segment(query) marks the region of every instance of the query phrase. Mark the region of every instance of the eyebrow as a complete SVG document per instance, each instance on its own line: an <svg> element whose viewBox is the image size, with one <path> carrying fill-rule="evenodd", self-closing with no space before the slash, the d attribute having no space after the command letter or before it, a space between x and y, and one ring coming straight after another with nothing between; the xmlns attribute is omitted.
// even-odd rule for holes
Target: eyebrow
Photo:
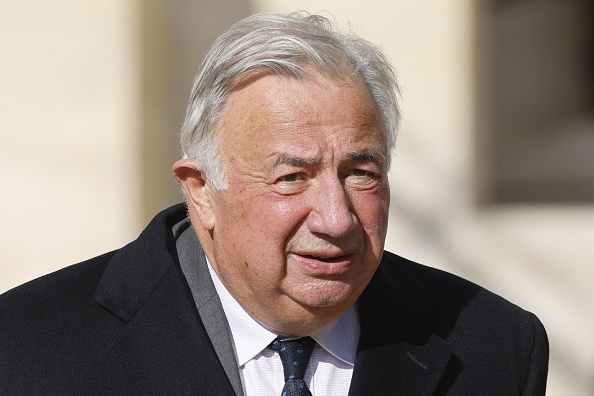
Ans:
<svg viewBox="0 0 594 396"><path fill-rule="evenodd" d="M351 160L358 162L370 162L375 164L381 167L384 163L384 159L382 155L380 155L376 152L370 149L365 149L361 151L352 151L347 154L347 157Z"/></svg>
<svg viewBox="0 0 594 396"><path fill-rule="evenodd" d="M298 157L285 153L280 153L275 159L274 166L283 165L287 165L301 167L321 162L321 156L307 157ZM371 162L381 167L384 163L384 157L373 150L369 149L365 149L360 151L352 151L347 154L347 158L352 161L361 162Z"/></svg>

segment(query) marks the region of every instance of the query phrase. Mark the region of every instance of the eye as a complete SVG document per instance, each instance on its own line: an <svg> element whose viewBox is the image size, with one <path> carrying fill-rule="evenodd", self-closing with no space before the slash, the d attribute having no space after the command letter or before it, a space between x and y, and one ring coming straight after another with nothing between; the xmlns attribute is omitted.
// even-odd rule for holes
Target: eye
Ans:
<svg viewBox="0 0 594 396"><path fill-rule="evenodd" d="M285 195L291 195L296 194L303 191L307 187L307 183L308 177L304 172L296 172L292 173L289 173L278 177L275 181L275 190L279 193Z"/></svg>
<svg viewBox="0 0 594 396"><path fill-rule="evenodd" d="M365 189L374 187L378 181L378 175L374 172L370 170L358 168L350 169L345 178L345 184L357 188L363 188Z"/></svg>
<svg viewBox="0 0 594 396"><path fill-rule="evenodd" d="M361 169L353 169L352 171L352 175L358 177L375 177L375 175L373 172Z"/></svg>
<svg viewBox="0 0 594 396"><path fill-rule="evenodd" d="M285 175L278 178L277 181L278 182L293 183L298 181L302 178L301 177L299 173L293 173L291 174Z"/></svg>

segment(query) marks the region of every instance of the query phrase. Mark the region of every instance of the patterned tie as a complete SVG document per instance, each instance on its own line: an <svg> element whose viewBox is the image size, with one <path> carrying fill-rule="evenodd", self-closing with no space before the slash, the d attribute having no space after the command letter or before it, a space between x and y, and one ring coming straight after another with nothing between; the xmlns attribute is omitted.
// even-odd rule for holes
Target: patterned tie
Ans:
<svg viewBox="0 0 594 396"><path fill-rule="evenodd" d="M282 390L281 396L312 396L303 378L316 342L310 337L295 339L296 340L283 341L276 339L270 346L279 353L284 369L285 384Z"/></svg>

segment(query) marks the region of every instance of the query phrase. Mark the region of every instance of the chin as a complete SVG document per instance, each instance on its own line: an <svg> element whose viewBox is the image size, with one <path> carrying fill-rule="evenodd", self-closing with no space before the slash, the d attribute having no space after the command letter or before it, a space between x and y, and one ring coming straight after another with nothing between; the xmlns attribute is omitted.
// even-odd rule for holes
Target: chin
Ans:
<svg viewBox="0 0 594 396"><path fill-rule="evenodd" d="M352 285L346 283L333 281L334 282L324 282L321 284L309 285L309 287L304 286L298 290L293 299L303 305L312 308L322 308L335 307L345 303L346 301L351 299L354 291Z"/></svg>

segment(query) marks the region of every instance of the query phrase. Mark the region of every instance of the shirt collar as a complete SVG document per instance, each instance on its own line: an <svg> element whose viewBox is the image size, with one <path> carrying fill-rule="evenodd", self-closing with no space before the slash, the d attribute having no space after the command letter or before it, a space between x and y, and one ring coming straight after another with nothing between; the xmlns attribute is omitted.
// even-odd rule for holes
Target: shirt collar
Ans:
<svg viewBox="0 0 594 396"><path fill-rule="evenodd" d="M357 349L360 333L360 327L358 317L358 312L356 304L349 308L345 314L316 333L311 337L323 348L332 355L350 365L354 366Z"/></svg>
<svg viewBox="0 0 594 396"><path fill-rule="evenodd" d="M214 285L219 297L229 324L235 352L238 362L238 367L241 367L260 353L279 335L268 329L257 321L240 305L223 284L207 259L208 267ZM311 336L317 343L329 353L348 364L354 366L355 357L360 333L360 328L357 309L355 304L341 317Z"/></svg>

